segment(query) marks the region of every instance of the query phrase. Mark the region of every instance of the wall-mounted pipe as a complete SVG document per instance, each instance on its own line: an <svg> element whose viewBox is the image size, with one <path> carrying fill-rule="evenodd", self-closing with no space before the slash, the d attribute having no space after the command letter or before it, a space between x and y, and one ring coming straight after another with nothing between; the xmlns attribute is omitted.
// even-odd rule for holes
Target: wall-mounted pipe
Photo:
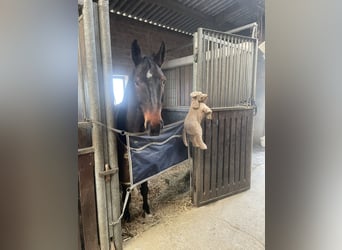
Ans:
<svg viewBox="0 0 342 250"><path fill-rule="evenodd" d="M256 22L252 22L254 23L249 24L233 29L230 30L223 33L236 33L241 31L244 30L252 28L257 27L257 23Z"/></svg>

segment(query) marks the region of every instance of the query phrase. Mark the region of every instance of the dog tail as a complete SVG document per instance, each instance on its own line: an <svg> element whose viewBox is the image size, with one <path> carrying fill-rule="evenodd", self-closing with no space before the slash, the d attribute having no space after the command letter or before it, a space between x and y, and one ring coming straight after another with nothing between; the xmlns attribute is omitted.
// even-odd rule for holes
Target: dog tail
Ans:
<svg viewBox="0 0 342 250"><path fill-rule="evenodd" d="M188 147L187 137L186 132L184 127L183 129L183 137L182 135L183 139L183 142L186 147Z"/></svg>

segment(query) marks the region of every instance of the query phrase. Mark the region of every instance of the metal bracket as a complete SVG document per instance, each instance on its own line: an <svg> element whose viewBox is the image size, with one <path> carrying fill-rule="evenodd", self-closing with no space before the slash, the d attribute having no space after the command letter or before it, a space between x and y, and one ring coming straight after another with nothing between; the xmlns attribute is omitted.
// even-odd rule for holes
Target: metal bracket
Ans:
<svg viewBox="0 0 342 250"><path fill-rule="evenodd" d="M258 109L257 108L256 102L253 98L251 101L251 103L253 107L253 111L254 111L253 115L256 116L257 114Z"/></svg>
<svg viewBox="0 0 342 250"><path fill-rule="evenodd" d="M111 169L104 171L99 172L99 175L102 177L113 174L116 174L118 172L118 168L114 168L116 169Z"/></svg>
<svg viewBox="0 0 342 250"><path fill-rule="evenodd" d="M105 179L107 182L110 181L111 176L110 175L118 173L118 168L110 169L109 164L105 164L105 171L101 171L99 172L99 176L104 177L105 177Z"/></svg>
<svg viewBox="0 0 342 250"><path fill-rule="evenodd" d="M194 58L194 62L197 63L198 61L198 53L196 48L196 53L194 53L193 58Z"/></svg>

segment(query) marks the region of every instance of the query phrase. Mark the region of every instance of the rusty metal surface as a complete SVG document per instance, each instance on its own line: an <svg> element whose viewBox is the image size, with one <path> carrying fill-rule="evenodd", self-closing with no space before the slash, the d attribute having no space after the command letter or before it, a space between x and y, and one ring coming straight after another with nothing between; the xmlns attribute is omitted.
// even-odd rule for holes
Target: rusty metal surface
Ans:
<svg viewBox="0 0 342 250"><path fill-rule="evenodd" d="M95 196L94 175L94 156L92 152L91 154L83 155L78 156L79 183L79 190L80 208L82 227L81 227L83 239L84 249L94 250L99 248L98 236L97 225Z"/></svg>

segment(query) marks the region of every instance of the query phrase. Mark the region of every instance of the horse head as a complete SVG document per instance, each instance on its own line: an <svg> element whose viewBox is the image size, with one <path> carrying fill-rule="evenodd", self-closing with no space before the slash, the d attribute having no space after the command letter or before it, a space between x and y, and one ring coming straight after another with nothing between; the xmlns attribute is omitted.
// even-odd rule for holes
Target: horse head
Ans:
<svg viewBox="0 0 342 250"><path fill-rule="evenodd" d="M161 66L164 60L165 54L165 45L163 41L157 54L153 53L151 57L142 57L140 48L136 40L134 40L131 47L132 57L135 67L133 74L133 79L136 96L135 94L136 101L143 114L144 120L144 128L148 131L149 135L159 135L160 131L163 126L163 121L161 115L163 95L164 93L164 86L166 78L161 69Z"/></svg>

